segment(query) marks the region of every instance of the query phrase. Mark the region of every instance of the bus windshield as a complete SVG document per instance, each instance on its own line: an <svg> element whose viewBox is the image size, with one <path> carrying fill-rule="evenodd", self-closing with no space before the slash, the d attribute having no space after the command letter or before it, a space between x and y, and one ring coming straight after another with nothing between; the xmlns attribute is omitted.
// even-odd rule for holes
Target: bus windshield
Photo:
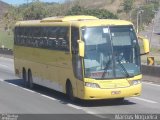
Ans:
<svg viewBox="0 0 160 120"><path fill-rule="evenodd" d="M84 40L85 44L85 50L84 65L85 77L89 78L100 79L108 79L121 78L132 77L140 74L140 50L135 32L133 28L133 26L100 26L96 27L84 27L80 30L82 30L82 39Z"/></svg>

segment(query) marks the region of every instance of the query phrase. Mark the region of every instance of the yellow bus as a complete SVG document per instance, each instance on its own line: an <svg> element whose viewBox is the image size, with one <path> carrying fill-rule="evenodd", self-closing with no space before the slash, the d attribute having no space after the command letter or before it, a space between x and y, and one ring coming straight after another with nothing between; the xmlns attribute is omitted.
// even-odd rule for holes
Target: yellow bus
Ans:
<svg viewBox="0 0 160 120"><path fill-rule="evenodd" d="M24 80L25 86L31 88L36 84L47 87L60 92L65 93L72 101L75 98L86 100L111 99L123 100L125 97L138 96L141 94L141 80L142 76L141 72L140 49L137 36L132 23L124 20L103 19L99 19L93 16L86 16L82 15L80 16L50 17L41 20L23 21L17 22L15 26L14 43L14 56L15 74ZM144 54L149 53L149 44L147 40L143 38L141 38L144 44Z"/></svg>

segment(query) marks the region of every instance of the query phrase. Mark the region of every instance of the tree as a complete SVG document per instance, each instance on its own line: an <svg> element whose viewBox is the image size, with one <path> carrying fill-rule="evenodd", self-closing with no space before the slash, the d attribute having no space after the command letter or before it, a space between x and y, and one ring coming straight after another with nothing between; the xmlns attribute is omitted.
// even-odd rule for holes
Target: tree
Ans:
<svg viewBox="0 0 160 120"><path fill-rule="evenodd" d="M40 2L38 1L40 0L35 0L35 1L31 3L28 7L26 7L24 11L23 16L25 20L33 20L34 18L34 20L38 19L42 19L42 18L46 17L46 11L44 3Z"/></svg>
<svg viewBox="0 0 160 120"><path fill-rule="evenodd" d="M18 7L16 7L10 6L3 16L3 24L5 24L5 28L4 26L5 31L11 31L13 29L14 25L16 22L17 21L22 20L22 17L20 13L19 14L19 10Z"/></svg>
<svg viewBox="0 0 160 120"><path fill-rule="evenodd" d="M123 8L123 9L127 15L127 13L128 13L132 10L133 6L134 0L124 0L122 4Z"/></svg>
<svg viewBox="0 0 160 120"><path fill-rule="evenodd" d="M72 7L71 10L68 11L66 15L82 15L86 13L86 10L80 6L76 5Z"/></svg>
<svg viewBox="0 0 160 120"><path fill-rule="evenodd" d="M72 7L71 10L68 11L66 15L88 15L95 16L102 19L109 19L107 18L113 19L117 19L118 18L117 15L116 15L112 13L107 10L103 9L89 9L81 7L81 6L76 5Z"/></svg>

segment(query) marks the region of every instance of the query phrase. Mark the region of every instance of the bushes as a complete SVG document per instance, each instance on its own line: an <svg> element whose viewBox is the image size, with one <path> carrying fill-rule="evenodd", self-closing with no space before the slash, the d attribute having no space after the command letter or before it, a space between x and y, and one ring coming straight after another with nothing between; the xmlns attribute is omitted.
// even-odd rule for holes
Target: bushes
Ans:
<svg viewBox="0 0 160 120"><path fill-rule="evenodd" d="M36 2L38 1L34 2L31 4L31 5L24 9L23 14L23 19L28 20L42 19L42 18L46 17L47 13L46 14L46 10L43 3L41 2Z"/></svg>
<svg viewBox="0 0 160 120"><path fill-rule="evenodd" d="M71 10L68 11L66 15L88 15L95 16L99 18L104 19L110 18L111 19L117 19L118 18L117 15L116 15L112 13L107 10L103 9L89 9L81 7L77 5L75 7L74 5L71 9Z"/></svg>
<svg viewBox="0 0 160 120"><path fill-rule="evenodd" d="M139 8L133 10L132 13L132 22L135 24L137 24L137 20L136 22L137 16L137 12L141 10L143 10L143 11L139 16L139 26L140 30L142 30L144 26L144 25L148 25L152 20L154 18L155 12L153 11L157 11L159 6L159 2L154 2L156 3L153 2L151 3L149 3L144 5Z"/></svg>
<svg viewBox="0 0 160 120"><path fill-rule="evenodd" d="M132 10L134 1L132 0L124 0L122 4L124 12L127 14L128 13Z"/></svg>

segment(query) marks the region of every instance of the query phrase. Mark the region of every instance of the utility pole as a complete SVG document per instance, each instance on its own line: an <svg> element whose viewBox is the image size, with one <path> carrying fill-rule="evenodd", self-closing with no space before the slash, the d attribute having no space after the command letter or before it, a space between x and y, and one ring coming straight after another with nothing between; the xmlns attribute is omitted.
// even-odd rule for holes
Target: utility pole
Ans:
<svg viewBox="0 0 160 120"><path fill-rule="evenodd" d="M145 10L140 10L138 11L137 12L137 34L139 31L139 23L140 13L141 15L144 11Z"/></svg>
<svg viewBox="0 0 160 120"><path fill-rule="evenodd" d="M155 20L157 16L158 11L153 10L151 11L155 13L153 21L152 30L150 37L150 42L149 40L150 46L150 50L151 48L151 44L153 33L156 31L154 30L155 24Z"/></svg>

